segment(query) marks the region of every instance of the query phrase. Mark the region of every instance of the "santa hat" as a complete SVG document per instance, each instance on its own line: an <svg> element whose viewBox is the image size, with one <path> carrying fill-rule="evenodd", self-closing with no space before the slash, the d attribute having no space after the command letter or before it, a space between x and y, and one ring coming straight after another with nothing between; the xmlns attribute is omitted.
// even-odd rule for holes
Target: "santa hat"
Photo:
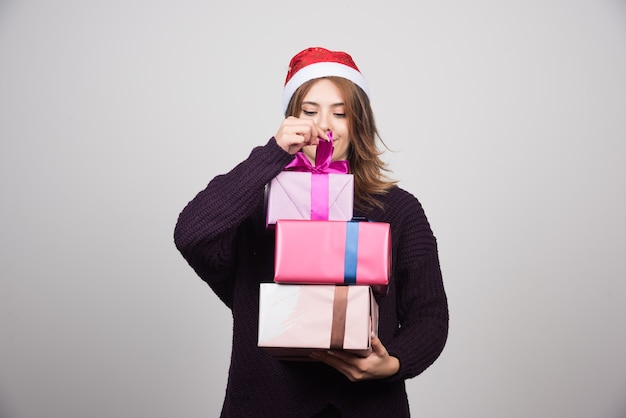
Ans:
<svg viewBox="0 0 626 418"><path fill-rule="evenodd" d="M319 47L312 47L304 50L295 55L291 60L285 82L283 93L283 111L286 111L290 101L296 89L306 82L313 79L328 76L337 76L345 78L351 81L363 89L365 93L369 95L369 90L367 82L349 54L339 51L332 51Z"/></svg>

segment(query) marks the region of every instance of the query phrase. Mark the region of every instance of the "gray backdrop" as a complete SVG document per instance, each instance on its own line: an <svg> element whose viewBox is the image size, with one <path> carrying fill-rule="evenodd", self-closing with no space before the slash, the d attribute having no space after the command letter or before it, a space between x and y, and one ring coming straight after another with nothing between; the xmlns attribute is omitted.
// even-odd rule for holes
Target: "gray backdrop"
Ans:
<svg viewBox="0 0 626 418"><path fill-rule="evenodd" d="M626 266L625 262L626 98L626 3L616 0L345 1L291 2L278 0L238 2L140 0L78 1L0 0L0 196L0 416L4 418L217 417L223 397L230 351L231 319L228 311L186 264L173 245L172 231L180 209L215 175L228 170L275 133L281 120L281 93L289 58L304 47L319 46L349 51L371 84L372 98L381 134L393 151L384 156L402 185L421 199L440 244L441 261L450 302L451 324L448 344L438 362L407 385L415 417L618 418L626 417Z"/></svg>

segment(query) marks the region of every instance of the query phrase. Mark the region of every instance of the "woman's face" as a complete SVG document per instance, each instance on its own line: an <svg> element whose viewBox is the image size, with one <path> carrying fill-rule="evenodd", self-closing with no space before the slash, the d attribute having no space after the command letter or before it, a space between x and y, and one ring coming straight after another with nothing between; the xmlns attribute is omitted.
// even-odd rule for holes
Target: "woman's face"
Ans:
<svg viewBox="0 0 626 418"><path fill-rule="evenodd" d="M326 133L332 131L334 149L332 157L333 161L347 159L350 142L347 119L344 110L344 100L339 90L335 84L327 79L321 79L314 83L303 99L301 110L299 117L313 120L319 128ZM303 147L302 150L313 164L315 158L316 146L312 145Z"/></svg>

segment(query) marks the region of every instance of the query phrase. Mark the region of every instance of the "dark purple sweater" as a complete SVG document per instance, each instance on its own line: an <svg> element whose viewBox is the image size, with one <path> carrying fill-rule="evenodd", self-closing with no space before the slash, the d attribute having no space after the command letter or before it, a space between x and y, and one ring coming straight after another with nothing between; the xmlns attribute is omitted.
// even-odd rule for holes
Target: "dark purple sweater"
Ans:
<svg viewBox="0 0 626 418"><path fill-rule="evenodd" d="M355 211L355 215L391 224L392 242L392 274L387 296L376 296L380 307L379 336L386 349L401 362L399 372L390 378L353 383L330 367L320 362L281 362L257 347L259 296L259 282L273 282L274 254L274 231L266 229L264 215L264 187L295 157L284 151L272 137L266 145L254 148L248 158L227 173L216 177L181 212L174 233L176 247L194 270L232 311L233 321L232 353L226 392L221 417L247 418L309 417L330 403L342 410L345 417L374 418L388 417L399 418L410 416L404 380L419 375L437 359L445 345L448 329L448 307L439 264L436 240L420 204L416 198L398 187L379 197L386 210Z"/></svg>

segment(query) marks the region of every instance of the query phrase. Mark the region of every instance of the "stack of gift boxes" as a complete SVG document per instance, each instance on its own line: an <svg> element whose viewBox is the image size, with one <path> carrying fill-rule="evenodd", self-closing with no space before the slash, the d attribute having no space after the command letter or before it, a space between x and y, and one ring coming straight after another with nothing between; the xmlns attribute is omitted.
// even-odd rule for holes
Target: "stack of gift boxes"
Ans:
<svg viewBox="0 0 626 418"><path fill-rule="evenodd" d="M267 227L275 231L275 261L273 282L260 284L258 345L274 356L287 360L308 360L310 352L317 350L342 350L363 356L371 353L371 335L378 332L378 305L374 296L386 294L391 268L391 237L388 223L353 219L354 180L348 169L347 161L331 161L333 146L331 141L319 141L314 167L302 152L268 185L266 207Z"/></svg>

